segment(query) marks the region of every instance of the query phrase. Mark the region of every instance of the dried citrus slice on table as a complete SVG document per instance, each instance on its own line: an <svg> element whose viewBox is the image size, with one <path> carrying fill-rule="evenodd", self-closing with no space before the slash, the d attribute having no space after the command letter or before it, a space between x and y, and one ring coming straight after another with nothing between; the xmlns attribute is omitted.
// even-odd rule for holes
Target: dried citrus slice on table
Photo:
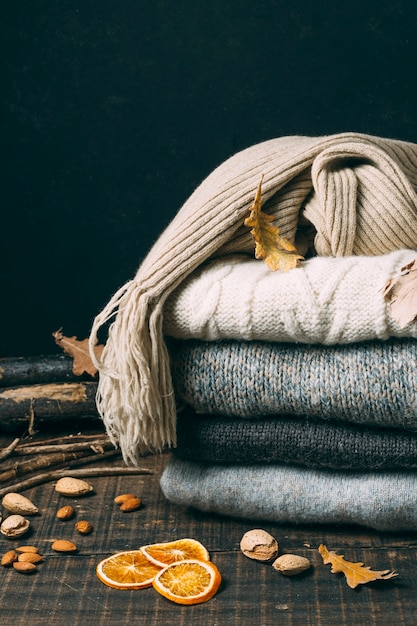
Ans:
<svg viewBox="0 0 417 626"><path fill-rule="evenodd" d="M113 588L122 589L138 589L151 587L155 575L161 571L161 567L157 566L145 557L140 550L134 550L117 553L108 557L100 562L97 566L96 573L101 582Z"/></svg>
<svg viewBox="0 0 417 626"><path fill-rule="evenodd" d="M139 548L149 561L158 566L163 567L167 565L188 559L206 561L210 560L209 552L200 542L194 539L186 538L169 542L146 545Z"/></svg>
<svg viewBox="0 0 417 626"><path fill-rule="evenodd" d="M153 586L157 592L166 598L178 604L191 605L206 602L214 596L218 589L221 583L221 576L219 571L215 565L210 561L204 561L190 559L172 563L157 573L153 581Z"/></svg>

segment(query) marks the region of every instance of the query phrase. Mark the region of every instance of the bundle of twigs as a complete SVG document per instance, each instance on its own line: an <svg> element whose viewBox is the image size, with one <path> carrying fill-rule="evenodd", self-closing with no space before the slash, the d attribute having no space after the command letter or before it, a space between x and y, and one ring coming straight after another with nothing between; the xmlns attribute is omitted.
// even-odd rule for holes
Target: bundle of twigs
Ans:
<svg viewBox="0 0 417 626"><path fill-rule="evenodd" d="M78 434L32 442L24 442L18 437L0 451L0 484L4 485L0 490L0 498L10 492L19 492L37 485L58 479L63 476L88 476L134 474L148 474L152 472L146 468L134 467L127 467L121 460L120 450L116 450L106 435L84 435ZM103 466L86 469L84 465L116 459L120 462L117 466Z"/></svg>
<svg viewBox="0 0 417 626"><path fill-rule="evenodd" d="M73 427L74 420L84 420L84 424L95 423L100 425L95 400L97 383L88 373L83 376L74 374L72 359L64 354L51 356L8 358L0 359L0 431L15 432L17 436L0 451L0 497L10 492L18 492L42 483L58 479L63 475L82 476L150 473L148 469L126 467L122 461L120 451L116 449L104 433L90 435L72 434L33 441L33 436L42 426L63 425L70 420ZM108 460L121 462L116 466L103 467L102 463ZM85 468L86 464L99 463L101 467Z"/></svg>

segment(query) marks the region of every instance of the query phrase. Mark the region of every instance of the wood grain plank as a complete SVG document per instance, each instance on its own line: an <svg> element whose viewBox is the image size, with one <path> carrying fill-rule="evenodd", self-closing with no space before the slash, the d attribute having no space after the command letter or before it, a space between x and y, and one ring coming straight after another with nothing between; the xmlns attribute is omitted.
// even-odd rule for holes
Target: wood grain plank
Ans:
<svg viewBox="0 0 417 626"><path fill-rule="evenodd" d="M290 624L360 626L367 624L395 624L407 626L415 620L415 583L403 575L401 584L390 582L369 585L358 590L349 589L341 576L333 575L317 563L309 574L291 578L284 577L268 565L251 562L239 553L223 552L212 555L223 576L223 584L217 595L207 603L192 607L181 607L162 598L152 589L136 591L119 591L105 586L95 577L96 556L76 556L50 555L34 576L26 577L9 570L2 575L3 596L2 603L2 623L44 625L46 617L49 625L100 623L119 625L137 623L155 626L177 624L211 624L261 625ZM403 564L403 569L410 570L411 563ZM356 557L362 558L358 550Z"/></svg>
<svg viewBox="0 0 417 626"><path fill-rule="evenodd" d="M164 499L159 487L160 474L170 455L144 457L142 464L152 470L153 474L137 476L109 476L90 479L95 489L90 497L66 498L55 492L53 482L38 486L24 493L39 507L40 515L31 518L31 533L18 541L0 537L0 552L25 543L37 545L45 559L34 576L24 576L10 569L0 568L2 624L41 626L100 624L119 626L142 624L149 626L182 625L203 625L274 626L278 624L317 626L354 626L392 624L407 626L415 621L417 578L415 565L417 557L417 535L380 533L352 527L285 526L259 523L279 540L281 552L295 552L311 559L312 569L300 576L287 579L270 566L249 560L239 550L240 538L254 523L211 515L175 506ZM169 540L188 536L198 539L207 546L223 577L223 583L218 594L208 603L192 607L177 606L161 597L152 589L137 591L121 591L108 588L97 579L94 568L101 559L117 551L137 548L142 544ZM354 590L349 589L342 575L330 574L330 566L325 566L317 550L320 542L343 554L350 560L363 561L375 569L397 569L399 577L390 581L370 584ZM113 502L114 496L123 492L137 493L143 500L143 508L131 513L122 513ZM51 543L58 538L74 540L79 549L76 555L63 555L52 552ZM56 519L55 513L62 504L73 504L77 517L65 522ZM91 535L81 537L74 529L74 523L80 518L90 520L94 529Z"/></svg>

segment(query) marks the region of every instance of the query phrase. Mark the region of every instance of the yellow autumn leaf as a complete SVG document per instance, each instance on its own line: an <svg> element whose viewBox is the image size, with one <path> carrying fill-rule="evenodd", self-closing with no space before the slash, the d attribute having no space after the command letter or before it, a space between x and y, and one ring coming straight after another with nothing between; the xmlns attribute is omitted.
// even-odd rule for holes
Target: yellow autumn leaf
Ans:
<svg viewBox="0 0 417 626"><path fill-rule="evenodd" d="M356 563L345 560L343 555L338 555L335 551L330 551L322 544L317 548L323 559L324 564L332 564L331 573L342 573L346 576L346 581L349 587L354 588L361 584L365 584L377 580L388 580L398 575L397 572L388 570L376 571L372 571L370 567L366 566L361 562Z"/></svg>
<svg viewBox="0 0 417 626"><path fill-rule="evenodd" d="M263 175L256 192L254 201L250 208L250 215L244 221L245 226L250 227L255 243L255 257L263 260L271 270L275 271L279 269L285 271L296 268L304 257L298 254L296 248L293 243L279 235L279 229L272 225L273 217L262 211L261 205L262 187Z"/></svg>

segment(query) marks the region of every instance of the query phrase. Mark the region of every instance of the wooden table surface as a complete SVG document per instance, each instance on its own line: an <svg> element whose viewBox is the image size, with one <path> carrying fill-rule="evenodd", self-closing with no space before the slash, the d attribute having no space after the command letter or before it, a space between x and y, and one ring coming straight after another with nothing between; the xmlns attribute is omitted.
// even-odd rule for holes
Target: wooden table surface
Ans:
<svg viewBox="0 0 417 626"><path fill-rule="evenodd" d="M34 575L23 575L9 568L1 567L1 625L6 626L83 626L87 624L163 626L167 625L210 626L330 625L345 626L383 625L410 626L417 623L417 534L383 534L360 528L306 526L300 527L248 522L215 516L181 508L166 501L159 488L160 474L169 457L169 453L143 458L142 466L153 473L136 476L95 477L88 480L94 485L94 494L83 498L66 498L56 493L53 481L22 492L39 507L40 514L31 518L31 531L18 541L0 536L1 552L23 544L36 545L45 559ZM143 590L116 590L101 584L95 573L97 562L111 554L155 542L167 541L190 536L202 542L210 552L212 560L221 571L223 582L217 595L207 603L186 607L169 602L151 588ZM309 557L313 566L307 573L290 578L278 573L269 565L250 560L240 552L239 543L243 533L254 527L265 528L278 539L281 552L292 552ZM395 579L363 585L353 590L348 587L342 574L331 574L329 565L324 565L316 548L322 543L353 561L361 561L375 570L396 569L400 575ZM63 522L56 519L55 512L63 504L72 504L76 511L76 519L90 519L94 529L91 535L81 536L74 531L74 520ZM143 507L136 512L122 513L113 502L115 495L125 492L137 493L143 499ZM76 554L58 554L51 550L52 541L59 538L73 540L79 548ZM0 438L1 446L10 440L10 436Z"/></svg>

